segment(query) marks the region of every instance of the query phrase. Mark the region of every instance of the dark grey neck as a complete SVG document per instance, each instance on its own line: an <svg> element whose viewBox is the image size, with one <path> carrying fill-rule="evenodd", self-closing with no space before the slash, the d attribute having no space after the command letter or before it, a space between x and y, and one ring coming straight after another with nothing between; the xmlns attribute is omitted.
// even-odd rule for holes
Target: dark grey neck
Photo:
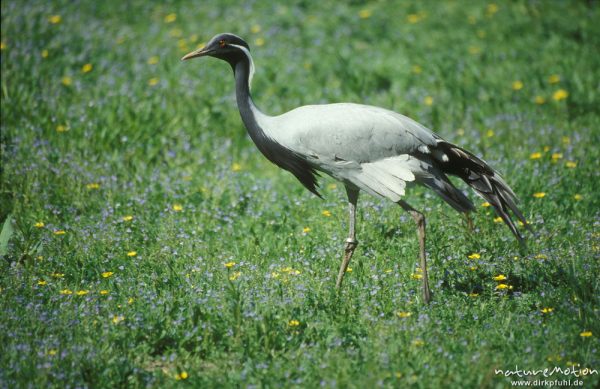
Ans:
<svg viewBox="0 0 600 389"><path fill-rule="evenodd" d="M316 176L318 175L314 169L304 158L283 146L268 136L260 125L257 120L257 115L269 118L255 106L250 93L250 88L251 58L244 54L237 62L231 64L234 72L236 89L236 98L241 117L251 138L257 147L265 157L278 166L293 173L308 190L320 197L317 191L317 183Z"/></svg>
<svg viewBox="0 0 600 389"><path fill-rule="evenodd" d="M243 58L234 65L232 65L234 71L236 91L236 98L241 117L246 127L251 138L259 148L264 153L259 142L266 138L264 131L257 122L255 114L260 112L253 102L250 92L250 72L251 64L247 58Z"/></svg>

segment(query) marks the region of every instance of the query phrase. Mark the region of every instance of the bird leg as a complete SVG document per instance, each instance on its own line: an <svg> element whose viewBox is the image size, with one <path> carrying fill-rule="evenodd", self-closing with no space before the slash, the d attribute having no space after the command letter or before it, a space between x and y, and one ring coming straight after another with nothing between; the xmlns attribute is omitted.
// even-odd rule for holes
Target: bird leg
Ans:
<svg viewBox="0 0 600 389"><path fill-rule="evenodd" d="M474 230L474 224L469 212L466 212L464 213L467 225L467 227L469 232L473 232Z"/></svg>
<svg viewBox="0 0 600 389"><path fill-rule="evenodd" d="M345 242L344 255L340 268L336 284L336 288L339 289L341 285L354 251L358 244L358 242L355 237L356 208L358 197L358 190L346 187L348 197L349 213L349 235Z"/></svg>
<svg viewBox="0 0 600 389"><path fill-rule="evenodd" d="M424 215L402 200L401 199L398 203L402 208L410 214L417 224L420 250L420 267L422 272L423 300L428 304L431 300L431 295L429 287L427 270L425 246L425 231L426 223Z"/></svg>

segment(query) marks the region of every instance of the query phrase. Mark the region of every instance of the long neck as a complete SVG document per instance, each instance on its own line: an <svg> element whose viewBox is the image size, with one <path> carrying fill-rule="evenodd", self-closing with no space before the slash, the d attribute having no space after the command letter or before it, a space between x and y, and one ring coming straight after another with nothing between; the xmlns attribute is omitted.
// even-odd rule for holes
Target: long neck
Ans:
<svg viewBox="0 0 600 389"><path fill-rule="evenodd" d="M236 98L241 117L247 129L250 136L264 154L261 142L266 136L263 129L258 122L261 117L267 116L257 108L252 99L250 92L250 86L253 70L253 66L252 59L248 53L240 58L236 63L232 65L234 71L236 92Z"/></svg>
<svg viewBox="0 0 600 389"><path fill-rule="evenodd" d="M264 123L269 121L270 117L263 113L255 106L250 93L250 84L254 67L250 54L247 50L240 48L243 55L237 58L235 62L230 62L234 71L236 88L236 98L239 111L242 119L252 140L263 155L273 163L284 169L289 171L297 177L307 189L319 196L316 188L317 184L314 169L304 159L275 140L265 130L260 123Z"/></svg>

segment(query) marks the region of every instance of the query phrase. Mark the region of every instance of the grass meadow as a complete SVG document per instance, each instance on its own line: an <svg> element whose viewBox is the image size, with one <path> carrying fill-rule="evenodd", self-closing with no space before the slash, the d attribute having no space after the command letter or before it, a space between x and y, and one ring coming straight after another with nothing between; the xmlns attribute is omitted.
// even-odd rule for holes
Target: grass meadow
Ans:
<svg viewBox="0 0 600 389"><path fill-rule="evenodd" d="M339 2L305 0L292 2L178 1L1 1L0 388L149 387L331 387L506 388L519 377L505 377L494 370L571 368L575 373L529 376L527 380L580 380L585 388L598 386L600 376L584 369L600 369L599 314L600 180L600 9L597 1L407 1ZM406 199L428 217L428 251L433 302L426 307L421 303L416 230L410 217L394 204L363 195L359 200L358 246L340 294L334 287L348 225L344 187L326 176L320 180L324 201L306 191L292 175L271 165L252 144L237 113L231 68L215 58L180 62L181 56L222 31L236 32L249 42L257 68L252 91L258 106L272 115L306 104L349 101L386 107L413 117L445 138L476 153L499 170L521 199L520 207L534 229L523 249L476 196L475 231L469 231L463 218L426 189L412 188Z"/></svg>

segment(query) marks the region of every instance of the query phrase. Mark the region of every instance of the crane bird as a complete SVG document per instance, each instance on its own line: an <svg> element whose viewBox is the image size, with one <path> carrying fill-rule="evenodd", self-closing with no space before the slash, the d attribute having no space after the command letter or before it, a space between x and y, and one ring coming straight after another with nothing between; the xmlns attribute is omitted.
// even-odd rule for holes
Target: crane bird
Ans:
<svg viewBox="0 0 600 389"><path fill-rule="evenodd" d="M431 300L426 264L425 233L425 216L403 200L407 186L416 182L431 189L458 212L467 213L474 210L474 204L449 181L448 175L457 176L463 180L492 206L519 241L524 240L509 215L509 209L526 226L526 221L516 205L516 195L493 168L470 152L445 140L414 120L392 111L374 106L345 103L302 106L278 116L270 116L262 112L254 103L250 93L250 86L254 72L254 65L248 44L240 37L230 33L215 35L205 46L184 56L181 60L209 56L226 61L233 68L237 103L242 120L252 140L265 157L277 166L290 172L311 192L320 197L317 182L318 172L323 172L344 184L347 193L349 212L349 233L344 245L344 253L336 284L339 288L358 242L355 233L357 200L361 190L376 197L390 199L409 213L417 224L423 300L427 303Z"/></svg>

